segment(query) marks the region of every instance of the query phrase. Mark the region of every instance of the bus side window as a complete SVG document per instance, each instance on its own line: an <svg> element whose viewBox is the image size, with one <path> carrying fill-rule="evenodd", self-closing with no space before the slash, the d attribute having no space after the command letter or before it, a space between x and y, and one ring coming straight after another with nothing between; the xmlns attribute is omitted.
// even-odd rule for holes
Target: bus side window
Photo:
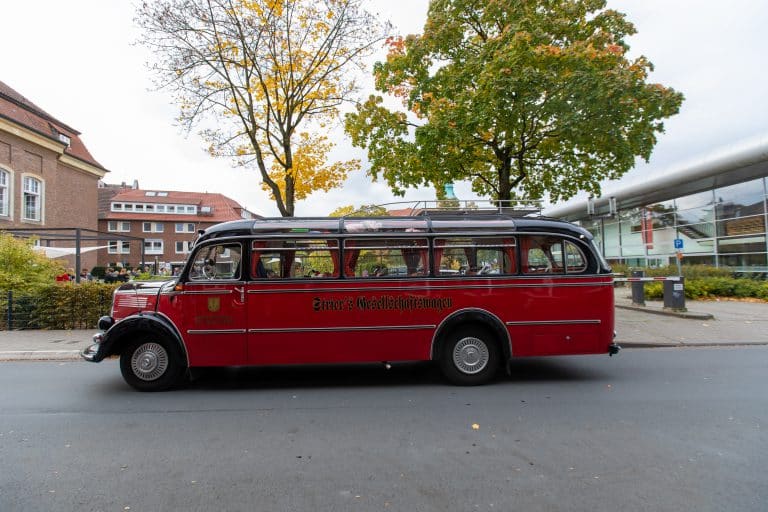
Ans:
<svg viewBox="0 0 768 512"><path fill-rule="evenodd" d="M435 239L435 248L434 252L436 272L438 276L483 275L506 275L515 274L517 270L515 251L516 240L512 238L457 237L453 238L441 238Z"/></svg>
<svg viewBox="0 0 768 512"><path fill-rule="evenodd" d="M566 273L584 273L587 269L587 260L581 249L573 243L569 241L565 241L566 265Z"/></svg>
<svg viewBox="0 0 768 512"><path fill-rule="evenodd" d="M240 280L241 247L239 243L230 243L228 244L222 244L205 247L198 251L194 257L194 263L188 275L189 281L217 280Z"/></svg>
<svg viewBox="0 0 768 512"><path fill-rule="evenodd" d="M562 246L562 241L558 238L542 236L520 236L521 256L521 269L524 274L561 274L564 270Z"/></svg>
<svg viewBox="0 0 768 512"><path fill-rule="evenodd" d="M399 278L416 277L427 275L429 267L428 244L427 240L422 238L394 238L345 240L344 267L344 274L346 278L393 277Z"/></svg>
<svg viewBox="0 0 768 512"><path fill-rule="evenodd" d="M337 278L339 274L339 253L337 240L313 239L289 239L285 240L254 241L252 245L252 277L256 279L298 279L321 278Z"/></svg>

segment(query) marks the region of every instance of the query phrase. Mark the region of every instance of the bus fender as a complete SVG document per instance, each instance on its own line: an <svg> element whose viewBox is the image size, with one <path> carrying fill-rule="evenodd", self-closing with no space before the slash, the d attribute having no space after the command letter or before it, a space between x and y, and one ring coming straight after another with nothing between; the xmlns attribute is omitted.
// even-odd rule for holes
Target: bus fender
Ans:
<svg viewBox="0 0 768 512"><path fill-rule="evenodd" d="M172 322L165 317L155 313L144 312L127 317L113 325L103 336L99 349L99 359L114 355L120 355L124 347L139 333L149 333L161 336L173 342L178 348L188 366L188 356L180 334Z"/></svg>
<svg viewBox="0 0 768 512"><path fill-rule="evenodd" d="M431 350L431 360L437 360L440 355L440 345L446 334L447 334L463 325L472 324L478 324L488 328L491 332L495 334L500 343L504 361L510 361L512 352L511 349L511 340L509 334L502 321L495 315L483 309L472 308L468 308L453 312L440 323L433 336Z"/></svg>

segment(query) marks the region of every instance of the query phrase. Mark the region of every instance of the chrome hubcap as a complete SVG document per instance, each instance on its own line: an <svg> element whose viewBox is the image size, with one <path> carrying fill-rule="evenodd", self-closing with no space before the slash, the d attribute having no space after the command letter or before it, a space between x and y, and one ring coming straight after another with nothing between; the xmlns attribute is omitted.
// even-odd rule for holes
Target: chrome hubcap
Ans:
<svg viewBox="0 0 768 512"><path fill-rule="evenodd" d="M481 372L487 365L489 361L489 352L487 346L482 340L472 337L467 337L460 340L455 346L453 353L453 361L455 366L462 372L466 374L475 374Z"/></svg>
<svg viewBox="0 0 768 512"><path fill-rule="evenodd" d="M163 375L168 367L168 355L163 346L153 342L140 345L134 352L131 359L131 367L135 376L144 381L152 381L157 379Z"/></svg>

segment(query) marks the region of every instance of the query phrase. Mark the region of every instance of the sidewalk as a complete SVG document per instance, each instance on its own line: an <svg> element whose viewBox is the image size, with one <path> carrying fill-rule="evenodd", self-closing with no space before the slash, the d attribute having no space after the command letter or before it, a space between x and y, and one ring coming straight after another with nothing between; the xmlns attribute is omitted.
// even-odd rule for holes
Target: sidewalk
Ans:
<svg viewBox="0 0 768 512"><path fill-rule="evenodd" d="M647 301L645 307L632 306L627 290L619 288L616 292L616 342L624 348L701 346L768 345L768 303L759 303L724 301L687 301L688 314L683 315L664 311L660 301ZM96 328L85 330L52 330L0 331L0 361L31 360L62 361L81 361L79 353L90 345L92 336L98 332Z"/></svg>
<svg viewBox="0 0 768 512"><path fill-rule="evenodd" d="M651 347L768 345L768 303L762 303L731 301L686 301L687 313L677 313L664 310L662 301L646 301L645 307L632 305L629 290L617 288L615 295L617 343L623 347Z"/></svg>

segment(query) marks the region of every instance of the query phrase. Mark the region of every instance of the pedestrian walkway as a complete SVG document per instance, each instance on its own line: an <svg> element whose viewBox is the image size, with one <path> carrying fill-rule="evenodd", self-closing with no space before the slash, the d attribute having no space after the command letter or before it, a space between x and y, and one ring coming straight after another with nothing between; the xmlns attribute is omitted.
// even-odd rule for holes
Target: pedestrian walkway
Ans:
<svg viewBox="0 0 768 512"><path fill-rule="evenodd" d="M616 292L616 342L624 348L706 346L768 345L768 303L725 301L687 301L688 316L664 311L660 301L646 301L646 307L632 306L628 289L618 288ZM83 330L46 330L0 331L0 361L29 360L43 360L80 361L79 353L90 345L95 329Z"/></svg>
<svg viewBox="0 0 768 512"><path fill-rule="evenodd" d="M617 342L624 347L691 346L715 346L768 344L768 303L721 300L705 301L687 301L687 312L683 314L664 310L662 301L646 301L646 306L633 306L629 294L629 290L617 289L615 298Z"/></svg>

